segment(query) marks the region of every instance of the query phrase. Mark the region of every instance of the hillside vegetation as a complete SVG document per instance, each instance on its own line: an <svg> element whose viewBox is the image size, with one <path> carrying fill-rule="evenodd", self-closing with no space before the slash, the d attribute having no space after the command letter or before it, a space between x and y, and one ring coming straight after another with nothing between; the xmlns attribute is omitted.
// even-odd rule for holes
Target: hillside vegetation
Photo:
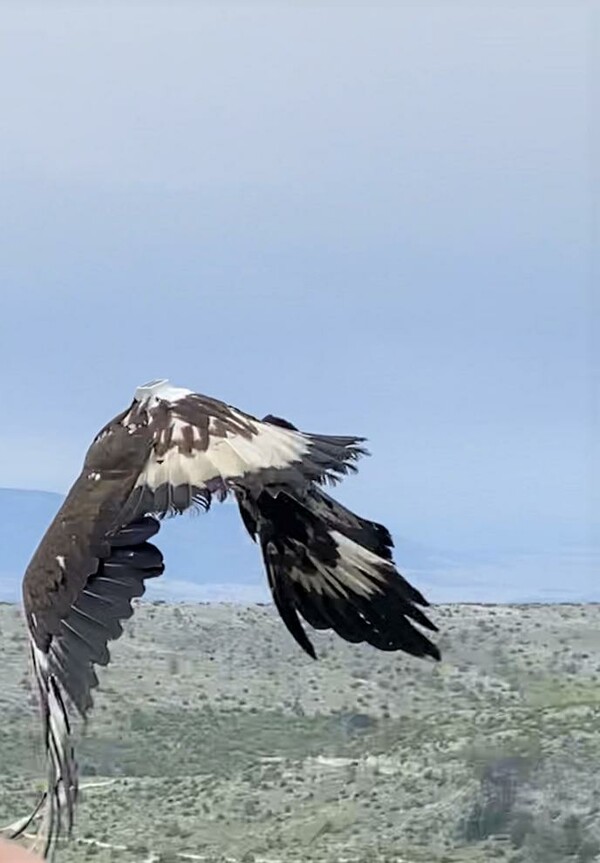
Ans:
<svg viewBox="0 0 600 863"><path fill-rule="evenodd" d="M278 861L403 861L407 863L478 863L493 860L515 863L586 863L600 859L600 639L597 606L441 606L431 610L442 631L443 663L435 664L345 643L328 634L314 634L321 661L314 662L300 652L270 606L172 605L141 603L123 638L112 647L114 663L102 673L95 709L79 745L83 789L75 840L60 850L60 861L175 863L183 860L271 863ZM34 800L43 776L40 738L22 618L16 606L0 606L2 722L0 726L0 818L3 823L23 814Z"/></svg>

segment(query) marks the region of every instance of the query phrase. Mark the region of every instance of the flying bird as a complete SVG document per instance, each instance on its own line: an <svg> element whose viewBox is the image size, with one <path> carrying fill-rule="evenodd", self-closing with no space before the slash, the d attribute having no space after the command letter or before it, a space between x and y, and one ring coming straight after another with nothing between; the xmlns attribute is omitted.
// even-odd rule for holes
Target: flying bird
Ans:
<svg viewBox="0 0 600 863"><path fill-rule="evenodd" d="M260 547L274 604L292 636L311 658L317 655L301 620L318 630L332 629L348 642L366 642L379 649L440 658L439 650L420 629L437 630L420 608L428 605L423 595L398 573L392 558L393 541L385 526L359 517L327 494L323 487L356 470L356 460L365 453L363 438L304 433L285 420L269 415L260 420L220 401L158 379L137 388L132 403L98 432L85 457L83 468L35 552L23 579L23 599L34 673L38 687L48 768L47 789L33 813L13 828L13 835L22 834L37 816L40 820L35 849L49 857L64 826L71 833L78 792L78 777L71 730L73 714L87 718L98 679L95 666L106 666L110 659L107 643L122 635L122 621L133 615L132 600L144 593L146 579L162 575L164 559L153 541L163 518L197 508L208 510L212 500L234 496L247 531Z"/></svg>

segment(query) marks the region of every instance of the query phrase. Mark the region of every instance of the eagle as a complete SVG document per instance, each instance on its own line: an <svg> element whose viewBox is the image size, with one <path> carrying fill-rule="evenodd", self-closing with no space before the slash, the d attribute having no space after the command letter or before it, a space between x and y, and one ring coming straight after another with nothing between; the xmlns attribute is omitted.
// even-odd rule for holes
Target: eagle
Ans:
<svg viewBox="0 0 600 863"><path fill-rule="evenodd" d="M78 715L85 720L93 706L92 692L99 682L95 668L109 664L108 642L123 634L122 622L133 614L132 599L143 596L146 580L163 574L163 556L153 541L165 517L196 509L208 511L213 499L234 498L248 533L260 548L274 605L291 635L311 658L317 655L302 621L317 630L332 630L348 642L366 642L382 651L403 651L418 657L440 658L440 651L422 630L438 631L423 611L428 601L397 570L393 560L393 542L387 527L360 517L328 495L324 489L356 469L356 460L366 454L365 438L305 433L284 419L269 415L261 420L219 400L176 386L161 378L137 387L131 404L101 429L87 450L82 469L30 561L23 579L23 599L33 670L39 695L47 766L47 787L32 814L11 827L13 837L23 834L35 820L39 822L33 847L45 857L51 856L61 832L72 832L78 793L78 773L72 737L72 720Z"/></svg>

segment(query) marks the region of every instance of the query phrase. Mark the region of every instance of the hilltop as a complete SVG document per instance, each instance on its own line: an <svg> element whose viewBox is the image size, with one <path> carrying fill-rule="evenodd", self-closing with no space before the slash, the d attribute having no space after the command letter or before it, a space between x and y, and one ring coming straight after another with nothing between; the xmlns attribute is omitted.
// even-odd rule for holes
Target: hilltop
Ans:
<svg viewBox="0 0 600 863"><path fill-rule="evenodd" d="M316 664L298 650L270 606L170 605L142 602L122 639L112 647L114 665L103 671L95 709L79 749L84 787L76 837L58 859L160 863L190 860L272 863L279 861L403 861L409 863L483 863L492 859L514 863L586 863L600 856L600 734L600 639L597 606L437 606L431 611L441 628L445 662L436 664L347 644L325 633L315 637L321 659ZM1 649L0 818L5 822L23 813L33 800L42 774L39 733L20 611L13 605L0 606Z"/></svg>

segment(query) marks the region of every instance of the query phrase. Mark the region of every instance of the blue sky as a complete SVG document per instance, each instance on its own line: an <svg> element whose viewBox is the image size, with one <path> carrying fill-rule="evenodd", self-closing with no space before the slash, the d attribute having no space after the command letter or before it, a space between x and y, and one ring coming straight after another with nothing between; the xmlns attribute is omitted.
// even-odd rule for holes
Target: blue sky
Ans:
<svg viewBox="0 0 600 863"><path fill-rule="evenodd" d="M66 491L94 431L129 401L135 385L156 375L222 398L254 413L276 412L313 431L367 434L373 456L340 491L342 499L416 542L464 553L475 551L497 556L549 555L545 566L512 570L519 584L543 581L553 555L575 554L581 589L598 571L582 551L597 546L598 468L593 382L599 351L593 325L594 231L597 184L598 17L588 5L493 4L371 8L306 5L83 4L3 4L0 32L0 245L2 296L3 415L0 430L0 485Z"/></svg>

